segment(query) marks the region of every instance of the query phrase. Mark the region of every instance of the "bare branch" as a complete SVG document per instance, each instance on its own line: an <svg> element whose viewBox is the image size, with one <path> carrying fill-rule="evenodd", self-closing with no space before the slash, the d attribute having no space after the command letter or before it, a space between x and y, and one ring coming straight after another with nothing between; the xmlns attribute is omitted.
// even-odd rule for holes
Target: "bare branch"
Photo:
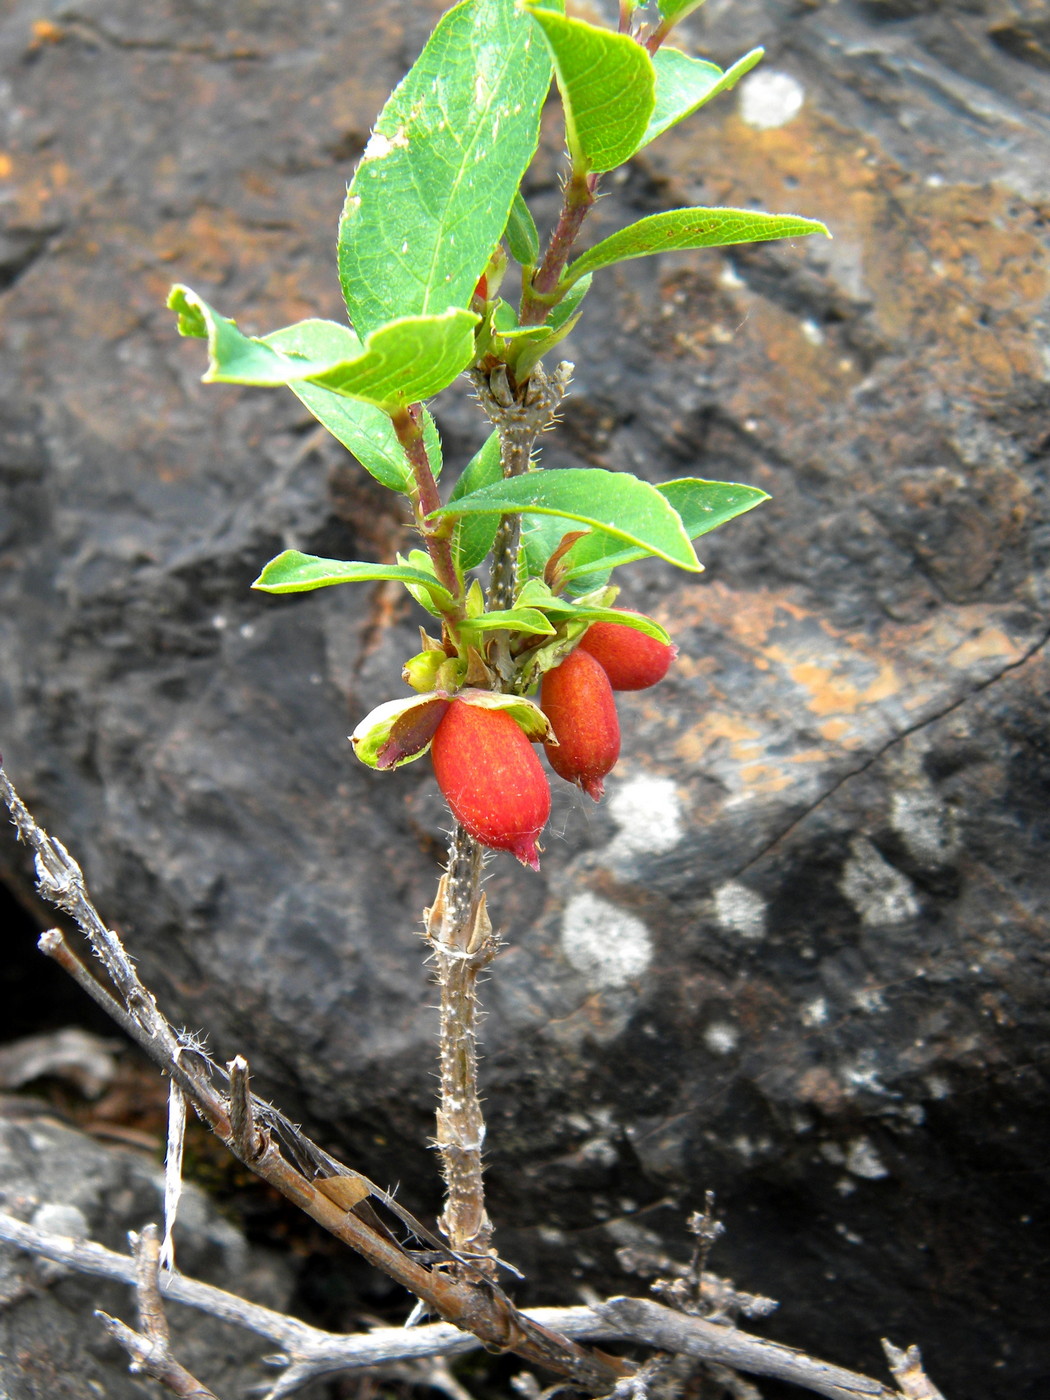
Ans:
<svg viewBox="0 0 1050 1400"><path fill-rule="evenodd" d="M918 1347L913 1345L902 1351L883 1338L882 1344L890 1369L905 1400L945 1400L941 1393L928 1378L923 1370L921 1355Z"/></svg>
<svg viewBox="0 0 1050 1400"><path fill-rule="evenodd" d="M811 1357L795 1349L749 1335L731 1327L672 1311L648 1300L615 1297L594 1309L607 1322L622 1329L619 1334L670 1351L720 1363L751 1374L764 1375L794 1383L832 1400L901 1400L901 1394L872 1379Z"/></svg>
<svg viewBox="0 0 1050 1400"><path fill-rule="evenodd" d="M148 1374L184 1400L216 1400L215 1396L177 1361L171 1352L169 1331L161 1302L159 1287L160 1246L156 1227L148 1224L140 1234L128 1235L134 1253L135 1285L140 1331L136 1332L120 1321L101 1311L95 1312L111 1336L129 1353L131 1371Z"/></svg>
<svg viewBox="0 0 1050 1400"><path fill-rule="evenodd" d="M566 1337L596 1341L632 1341L753 1374L777 1377L834 1400L944 1400L924 1375L915 1347L904 1353L884 1343L900 1390L732 1327L680 1314L647 1300L620 1298L593 1307L533 1309L528 1321ZM378 1328L368 1333L343 1335L328 1333L205 1284L176 1275L159 1274L160 1295L246 1328L281 1345L284 1354L272 1360L286 1368L266 1398L279 1400L318 1376L341 1370L388 1365L436 1355L452 1356L470 1351L480 1344L476 1338L444 1322L416 1328ZM74 1269L135 1284L135 1261L91 1242L78 1242L41 1231L0 1212L0 1239Z"/></svg>

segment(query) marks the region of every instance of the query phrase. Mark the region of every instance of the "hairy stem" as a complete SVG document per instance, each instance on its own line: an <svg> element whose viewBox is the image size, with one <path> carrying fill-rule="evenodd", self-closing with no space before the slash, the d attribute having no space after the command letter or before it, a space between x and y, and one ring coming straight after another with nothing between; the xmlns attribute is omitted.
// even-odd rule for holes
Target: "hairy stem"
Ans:
<svg viewBox="0 0 1050 1400"><path fill-rule="evenodd" d="M485 1208L482 1157L485 1128L477 1087L477 1025L479 1010L475 987L479 973L498 951L480 887L483 856L479 844L457 823L451 836L447 869L440 882L435 903L426 915L427 935L433 949L440 988L440 1101L435 1142L441 1154L447 1201L438 1224L455 1252L473 1257L478 1266L494 1272L491 1243L493 1229Z"/></svg>

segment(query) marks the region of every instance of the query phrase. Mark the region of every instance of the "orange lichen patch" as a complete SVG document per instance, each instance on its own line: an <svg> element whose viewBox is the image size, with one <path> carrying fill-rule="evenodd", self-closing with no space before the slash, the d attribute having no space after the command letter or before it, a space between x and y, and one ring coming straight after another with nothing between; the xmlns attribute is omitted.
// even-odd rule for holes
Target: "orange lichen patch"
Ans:
<svg viewBox="0 0 1050 1400"><path fill-rule="evenodd" d="M46 45L60 43L66 36L66 31L60 26L46 19L34 20L31 26L31 38L28 47L30 52L38 50Z"/></svg>
<svg viewBox="0 0 1050 1400"><path fill-rule="evenodd" d="M1005 393L1019 374L1042 378L1042 351L1035 312L1050 299L1050 274L1039 208L1021 201L1007 188L946 183L937 187L902 169L873 139L861 152L841 127L805 107L785 128L758 131L731 114L707 128L708 164L714 196L710 203L738 206L757 201L765 207L826 219L835 241L830 245L808 238L782 250L779 257L804 259L820 243L820 255L860 297L871 300L873 328L889 343L903 347L936 346L926 365L932 382L954 397L965 384L969 396ZM748 315L742 332L762 338L765 352L775 364L777 352L771 333L787 313L767 311L760 320L756 297L741 288ZM650 158L659 169L691 170L684 142L695 139L689 129L668 133ZM798 369L806 385L816 372L833 374L818 355L803 359Z"/></svg>
<svg viewBox="0 0 1050 1400"><path fill-rule="evenodd" d="M763 751L763 732L734 713L714 710L709 712L696 724L679 736L674 746L676 755L683 760L696 760L709 753L716 744L727 750L735 762L742 763L757 759Z"/></svg>
<svg viewBox="0 0 1050 1400"><path fill-rule="evenodd" d="M874 680L862 687L837 662L828 665L806 660L794 660L783 648L773 647L768 653L773 660L780 661L791 678L800 688L808 693L807 708L815 715L839 715L854 714L860 709L895 695L902 689L902 680L891 662L878 662L878 674Z"/></svg>
<svg viewBox="0 0 1050 1400"><path fill-rule="evenodd" d="M999 629L991 627L961 643L948 654L947 661L954 669L967 670L977 662L991 660L1020 661L1022 654L1021 649Z"/></svg>
<svg viewBox="0 0 1050 1400"><path fill-rule="evenodd" d="M11 156L5 152L0 152L0 179L6 179L10 178L13 172L13 162Z"/></svg>

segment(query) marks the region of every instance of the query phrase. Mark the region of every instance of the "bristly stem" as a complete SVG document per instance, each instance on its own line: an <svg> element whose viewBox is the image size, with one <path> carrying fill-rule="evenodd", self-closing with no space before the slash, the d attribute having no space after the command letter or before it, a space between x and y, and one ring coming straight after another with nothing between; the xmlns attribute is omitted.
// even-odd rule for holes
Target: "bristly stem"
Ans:
<svg viewBox="0 0 1050 1400"><path fill-rule="evenodd" d="M437 966L440 989L440 1101L435 1142L441 1155L447 1195L439 1226L455 1252L470 1257L476 1266L495 1273L491 1222L485 1209L482 1160L485 1126L477 1088L477 1023L480 1015L475 986L480 972L494 957L498 948L480 889L483 856L480 846L457 822L450 841L447 870L440 880L434 905L426 913L426 930Z"/></svg>

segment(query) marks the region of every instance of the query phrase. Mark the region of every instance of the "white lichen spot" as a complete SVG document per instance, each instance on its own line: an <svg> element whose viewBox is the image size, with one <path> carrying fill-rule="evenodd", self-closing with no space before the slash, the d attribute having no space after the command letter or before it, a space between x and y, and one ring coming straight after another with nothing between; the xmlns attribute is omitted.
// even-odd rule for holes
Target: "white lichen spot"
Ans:
<svg viewBox="0 0 1050 1400"><path fill-rule="evenodd" d="M735 934L747 941L759 941L764 938L766 931L766 905L761 896L739 881L729 880L717 887L714 892L714 905L716 918L722 929Z"/></svg>
<svg viewBox="0 0 1050 1400"><path fill-rule="evenodd" d="M617 855L639 855L664 853L673 849L681 840L683 832L681 805L674 782L668 778L641 773L619 785L609 798L608 811L620 831L612 844Z"/></svg>
<svg viewBox="0 0 1050 1400"><path fill-rule="evenodd" d="M826 998L821 996L803 1005L800 1010L800 1019L804 1025L814 1027L826 1024L829 1017L829 1010Z"/></svg>
<svg viewBox="0 0 1050 1400"><path fill-rule="evenodd" d="M840 886L842 892L856 910L864 924L873 927L904 924L919 914L919 903L911 883L907 877L887 862L867 838L860 836L851 841L851 854L844 866Z"/></svg>
<svg viewBox="0 0 1050 1400"><path fill-rule="evenodd" d="M623 987L643 974L651 964L653 951L650 933L642 921L613 904L588 892L573 896L566 906L562 918L562 946L566 957L593 990Z"/></svg>
<svg viewBox="0 0 1050 1400"><path fill-rule="evenodd" d="M894 793L890 815L891 825L904 842L909 852L917 861L927 866L942 866L956 854L958 846L958 835L952 813L931 789L920 789Z"/></svg>
<svg viewBox="0 0 1050 1400"><path fill-rule="evenodd" d="M706 1046L714 1054L722 1056L732 1053L736 1048L739 1042L739 1033L736 1027L726 1022L714 1022L705 1029L703 1038Z"/></svg>
<svg viewBox="0 0 1050 1400"><path fill-rule="evenodd" d="M761 130L782 127L793 119L802 107L805 95L803 87L795 78L784 72L762 70L750 74L738 85L740 118L748 125Z"/></svg>
<svg viewBox="0 0 1050 1400"><path fill-rule="evenodd" d="M854 1139L848 1144L845 1159L846 1170L854 1176L872 1180L882 1179L889 1176L889 1172L870 1141L867 1137L861 1136Z"/></svg>
<svg viewBox="0 0 1050 1400"><path fill-rule="evenodd" d="M718 277L719 284L728 289L739 289L746 285L744 280L738 273L732 262L726 260Z"/></svg>
<svg viewBox="0 0 1050 1400"><path fill-rule="evenodd" d="M408 147L409 143L408 135L402 127L391 138L377 131L372 133L366 146L362 157L363 161L380 160L392 153L395 149Z"/></svg>
<svg viewBox="0 0 1050 1400"><path fill-rule="evenodd" d="M820 346L824 344L826 339L824 331L814 320L807 318L800 321L800 328L803 336L812 346Z"/></svg>
<svg viewBox="0 0 1050 1400"><path fill-rule="evenodd" d="M868 1013L885 1012L888 1008L881 988L875 987L858 987L851 993L851 1001L860 1010Z"/></svg>
<svg viewBox="0 0 1050 1400"><path fill-rule="evenodd" d="M931 1098L935 1100L942 1100L948 1098L951 1093L951 1088L947 1079L936 1073L929 1075L926 1080L926 1086Z"/></svg>
<svg viewBox="0 0 1050 1400"><path fill-rule="evenodd" d="M848 1242L857 1245L863 1244L863 1237L852 1231L844 1223L840 1222L835 1225L836 1231Z"/></svg>

